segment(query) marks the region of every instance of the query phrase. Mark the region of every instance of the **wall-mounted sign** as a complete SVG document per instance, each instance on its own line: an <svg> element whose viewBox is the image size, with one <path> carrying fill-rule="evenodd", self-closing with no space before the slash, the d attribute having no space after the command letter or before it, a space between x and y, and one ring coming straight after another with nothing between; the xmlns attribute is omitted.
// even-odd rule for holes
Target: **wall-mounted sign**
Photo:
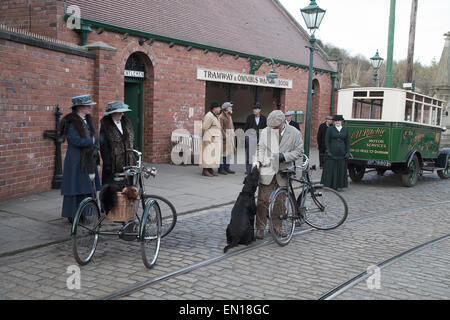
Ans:
<svg viewBox="0 0 450 320"><path fill-rule="evenodd" d="M144 73L145 72L141 71L125 70L124 75L127 77L144 78Z"/></svg>
<svg viewBox="0 0 450 320"><path fill-rule="evenodd" d="M282 79L277 79L276 83L271 83L266 79L265 75L244 74L233 72L227 71L223 71L199 68L197 70L197 79L202 80L220 82L248 85L270 87L289 89L292 89L292 80Z"/></svg>

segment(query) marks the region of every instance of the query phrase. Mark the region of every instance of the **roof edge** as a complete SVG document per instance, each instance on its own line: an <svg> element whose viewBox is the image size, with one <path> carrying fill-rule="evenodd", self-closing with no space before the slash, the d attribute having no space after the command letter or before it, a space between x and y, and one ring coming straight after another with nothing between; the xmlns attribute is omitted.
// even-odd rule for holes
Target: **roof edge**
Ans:
<svg viewBox="0 0 450 320"><path fill-rule="evenodd" d="M232 55L237 56L237 55L245 58L254 59L260 60L266 58L265 57L247 53L231 50L188 41L168 37L141 31L108 24L92 20L86 19L81 18L81 25L84 25L93 27L102 28L115 32L123 33L127 33L131 35L154 39L159 41L171 43L188 47L190 46L206 50L221 52ZM278 63L304 69L309 69L309 66L292 62L276 59L274 59L275 63ZM331 69L326 69L318 68L314 67L313 70L320 72L333 74L337 72ZM64 18L67 19L70 15L66 14Z"/></svg>

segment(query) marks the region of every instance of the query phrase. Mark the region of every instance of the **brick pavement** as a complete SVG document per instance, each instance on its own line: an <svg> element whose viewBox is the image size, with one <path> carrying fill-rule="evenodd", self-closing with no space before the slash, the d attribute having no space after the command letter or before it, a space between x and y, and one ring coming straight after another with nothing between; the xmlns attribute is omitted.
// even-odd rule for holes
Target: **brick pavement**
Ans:
<svg viewBox="0 0 450 320"><path fill-rule="evenodd" d="M368 219L346 223L337 229L329 231L317 231L296 236L288 246L280 247L274 243L243 253L202 268L158 282L143 290L131 295L131 299L315 299L330 289L372 265L421 243L444 234L449 231L450 219L448 215L450 203L388 213ZM102 237L92 262L81 268L81 290L68 290L66 284L68 266L75 264L70 243L62 243L7 257L0 258L0 299L89 299L98 298L141 281L145 281L222 254L226 239L224 234L232 205L180 217L174 232L162 241L161 251L156 266L149 271L142 263L138 244ZM415 188L402 188L398 177L390 174L383 178L370 173L361 184L350 183L350 188L342 193L349 203L350 210L349 219L373 213L438 201L449 201L450 180L441 180L435 175L423 176ZM439 285L430 285L423 297L419 291L418 298L436 297L449 298ZM435 256L426 248L421 254L428 255L429 260L445 267L448 251L441 251L441 258ZM393 282L391 296L396 299L409 296ZM422 273L421 281L425 283L434 276L430 270ZM423 269L434 265L430 263L423 263ZM376 299L386 298L377 294ZM396 268L396 263L388 268Z"/></svg>

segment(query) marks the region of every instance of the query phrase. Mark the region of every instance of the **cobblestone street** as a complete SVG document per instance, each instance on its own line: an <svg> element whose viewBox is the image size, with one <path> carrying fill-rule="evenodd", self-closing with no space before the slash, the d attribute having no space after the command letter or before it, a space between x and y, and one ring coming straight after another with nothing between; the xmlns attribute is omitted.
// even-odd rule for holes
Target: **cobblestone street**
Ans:
<svg viewBox="0 0 450 320"><path fill-rule="evenodd" d="M450 180L440 180L436 175L424 175L413 189L401 187L399 177L388 173L382 177L370 172L359 184L351 183L348 189L342 192L349 205L349 216L347 221L337 229L328 231L314 231L304 225L296 229L296 234L290 244L284 247L278 246L267 232L264 240L258 240L242 252L187 272L163 277L167 274L212 258L223 256L222 249L226 245L225 230L229 220L231 205L180 216L174 231L162 241L159 257L153 269L146 269L142 262L139 243L126 242L113 238L101 237L94 258L88 265L81 267L81 289L69 290L66 283L69 275L66 268L75 264L70 241L52 245L0 258L0 299L97 299L141 282L162 277L147 287L122 298L133 299L316 299L329 290L374 265L427 241L449 234L450 227ZM364 281L340 295L337 299L450 299L449 240L443 240L381 270L380 289L369 289ZM240 246L229 251L234 253L246 246Z"/></svg>

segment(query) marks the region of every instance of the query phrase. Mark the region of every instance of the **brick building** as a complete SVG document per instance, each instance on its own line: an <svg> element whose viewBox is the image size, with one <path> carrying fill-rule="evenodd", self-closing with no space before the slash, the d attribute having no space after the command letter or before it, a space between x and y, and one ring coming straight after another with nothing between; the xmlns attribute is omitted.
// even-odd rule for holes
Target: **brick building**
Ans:
<svg viewBox="0 0 450 320"><path fill-rule="evenodd" d="M200 122L211 101L233 101L235 126L240 128L255 102L260 102L266 115L273 109L306 111L309 54L307 34L288 13L277 0L227 0L165 1L151 0L125 1L53 0L1 0L0 5L0 115L2 120L0 134L0 201L50 189L55 165L54 159L55 145L52 139L44 138L43 131L55 128L55 112L58 104L63 115L70 112L71 97L82 94L90 94L97 103L92 113L98 124L109 101L124 100L134 111L128 114L134 124L139 147L144 153L144 160L151 162L169 162L172 147L170 134L176 129L185 129L193 133L195 120ZM320 50L314 56L314 71L311 139L314 147L316 130L323 118L330 113L331 97L334 86L334 69L327 61L325 53ZM265 76L272 68L269 59L250 75L250 68L265 58L273 58L280 81L274 84L267 82ZM66 150L63 143L63 158Z"/></svg>

